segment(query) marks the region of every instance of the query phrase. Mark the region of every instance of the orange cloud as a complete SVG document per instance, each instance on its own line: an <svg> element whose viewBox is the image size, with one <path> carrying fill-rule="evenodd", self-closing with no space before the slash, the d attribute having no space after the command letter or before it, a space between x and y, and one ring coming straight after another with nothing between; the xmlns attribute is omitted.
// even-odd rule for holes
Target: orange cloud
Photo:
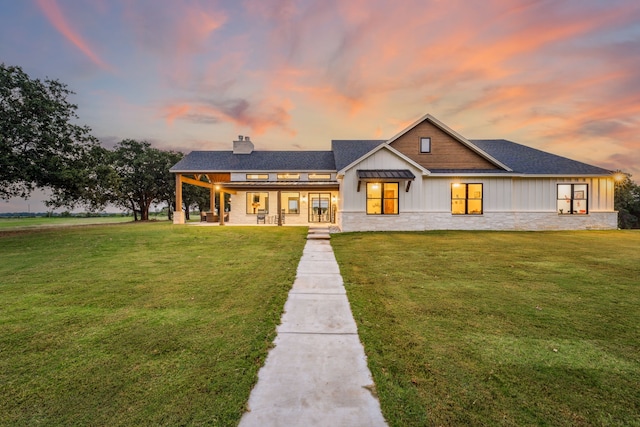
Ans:
<svg viewBox="0 0 640 427"><path fill-rule="evenodd" d="M112 68L100 58L90 47L80 34L73 30L71 26L66 19L55 0L37 0L38 5L51 24L70 42L90 59L96 65L103 69L109 70Z"/></svg>

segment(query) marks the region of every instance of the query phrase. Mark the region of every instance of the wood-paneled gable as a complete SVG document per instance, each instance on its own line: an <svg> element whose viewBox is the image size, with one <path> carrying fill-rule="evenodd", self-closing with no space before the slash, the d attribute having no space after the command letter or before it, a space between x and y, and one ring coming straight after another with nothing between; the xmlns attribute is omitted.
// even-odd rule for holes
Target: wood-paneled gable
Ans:
<svg viewBox="0 0 640 427"><path fill-rule="evenodd" d="M394 141L390 145L397 150L427 169L472 169L495 170L499 168L427 120L424 120ZM431 137L431 153L420 153L420 140L424 137Z"/></svg>

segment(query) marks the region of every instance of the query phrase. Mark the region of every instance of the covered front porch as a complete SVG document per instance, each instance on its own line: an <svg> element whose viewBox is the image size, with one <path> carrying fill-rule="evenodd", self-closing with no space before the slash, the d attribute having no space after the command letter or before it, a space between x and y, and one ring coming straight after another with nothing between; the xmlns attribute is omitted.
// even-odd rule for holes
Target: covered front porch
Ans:
<svg viewBox="0 0 640 427"><path fill-rule="evenodd" d="M337 183L289 182L230 182L230 174L195 174L191 176L176 173L176 206L182 206L182 184L210 188L210 212L217 224L222 225L229 223L235 225L305 225L323 224L330 225L336 223L339 204L339 188ZM174 213L174 224L185 224L185 213L181 210ZM225 206L225 194L232 195L227 198L227 210L220 216L216 209L216 200L218 206ZM211 215L207 214L206 223L212 223Z"/></svg>

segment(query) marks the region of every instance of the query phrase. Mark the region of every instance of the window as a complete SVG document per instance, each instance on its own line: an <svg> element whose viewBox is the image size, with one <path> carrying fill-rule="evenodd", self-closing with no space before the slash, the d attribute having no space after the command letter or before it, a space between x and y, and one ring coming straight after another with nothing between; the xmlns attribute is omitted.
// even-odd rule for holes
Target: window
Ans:
<svg viewBox="0 0 640 427"><path fill-rule="evenodd" d="M247 174L246 177L247 180L263 180L265 181L269 179L269 175L267 174Z"/></svg>
<svg viewBox="0 0 640 427"><path fill-rule="evenodd" d="M247 195L246 214L257 214L259 210L264 212L262 213L268 213L269 201L269 192L248 192Z"/></svg>
<svg viewBox="0 0 640 427"><path fill-rule="evenodd" d="M310 181L311 180L330 180L331 178L331 174L313 173L309 173L308 177Z"/></svg>
<svg viewBox="0 0 640 427"><path fill-rule="evenodd" d="M452 186L452 214L459 215L481 215L483 212L483 184L475 184L453 183Z"/></svg>
<svg viewBox="0 0 640 427"><path fill-rule="evenodd" d="M558 184L557 207L559 214L588 214L588 184Z"/></svg>
<svg viewBox="0 0 640 427"><path fill-rule="evenodd" d="M399 183L383 183L367 182L367 205L366 210L367 214L372 214L391 215L399 213L398 208Z"/></svg>
<svg viewBox="0 0 640 427"><path fill-rule="evenodd" d="M430 153L431 151L431 138L429 137L422 137L420 140L420 153Z"/></svg>
<svg viewBox="0 0 640 427"><path fill-rule="evenodd" d="M300 196L298 192L282 192L281 197L282 209L284 209L286 214L300 214Z"/></svg>
<svg viewBox="0 0 640 427"><path fill-rule="evenodd" d="M292 181L293 180L299 180L300 178L300 174L298 173L285 173L281 174L277 174L277 179L280 180Z"/></svg>

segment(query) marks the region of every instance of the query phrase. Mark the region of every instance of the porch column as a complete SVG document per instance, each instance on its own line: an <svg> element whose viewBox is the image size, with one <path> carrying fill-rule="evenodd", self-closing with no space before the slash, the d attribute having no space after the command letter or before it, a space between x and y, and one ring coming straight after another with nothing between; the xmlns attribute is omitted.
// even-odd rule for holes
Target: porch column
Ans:
<svg viewBox="0 0 640 427"><path fill-rule="evenodd" d="M176 173L176 205L173 217L173 224L185 224L185 218L184 213L182 209L182 176L180 173Z"/></svg>
<svg viewBox="0 0 640 427"><path fill-rule="evenodd" d="M210 211L213 215L215 211L215 187L213 183L211 183L210 194Z"/></svg>
<svg viewBox="0 0 640 427"><path fill-rule="evenodd" d="M224 200L224 196L225 194L223 190L220 190L219 193L219 222L222 227L225 223L224 222L224 217L225 213L224 209L225 205Z"/></svg>
<svg viewBox="0 0 640 427"><path fill-rule="evenodd" d="M281 191L277 191L277 215L278 221L277 225L280 226L282 226L282 222L281 205Z"/></svg>

